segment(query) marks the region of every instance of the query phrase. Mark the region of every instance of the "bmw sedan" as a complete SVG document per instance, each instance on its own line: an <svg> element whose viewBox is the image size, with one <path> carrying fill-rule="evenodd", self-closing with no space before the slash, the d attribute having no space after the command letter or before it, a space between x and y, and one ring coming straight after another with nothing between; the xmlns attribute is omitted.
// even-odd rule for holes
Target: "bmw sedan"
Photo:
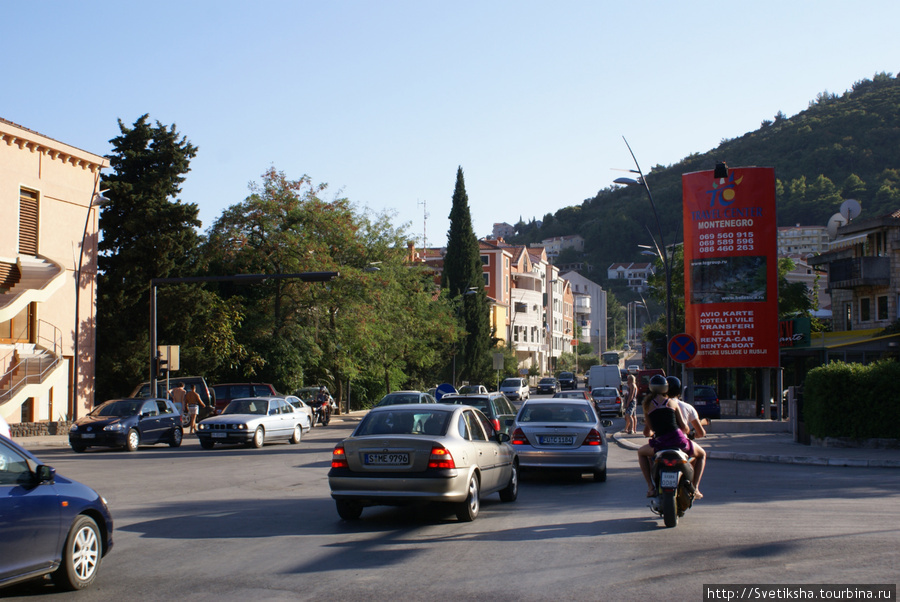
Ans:
<svg viewBox="0 0 900 602"><path fill-rule="evenodd" d="M261 449L267 440L286 440L293 444L299 443L303 433L310 431L311 425L308 414L297 411L284 397L253 397L233 400L220 415L205 419L198 424L197 433L202 449L212 449L217 443L230 444L238 443Z"/></svg>
<svg viewBox="0 0 900 602"><path fill-rule="evenodd" d="M7 438L0 436L0 545L0 587L49 575L60 588L70 590L84 589L94 583L102 560L113 546L113 522L105 500L95 490L57 474L53 468L44 464L35 456Z"/></svg>
<svg viewBox="0 0 900 602"><path fill-rule="evenodd" d="M517 451L522 468L544 469L579 473L592 472L595 481L606 481L608 448L602 424L591 401L576 399L527 400L520 409L515 421L511 442Z"/></svg>
<svg viewBox="0 0 900 602"><path fill-rule="evenodd" d="M510 435L496 432L484 414L471 406L439 404L388 405L371 410L348 438L339 443L334 449L328 480L339 516L346 520L357 520L365 507L379 505L402 505L440 501L452 505L459 521L472 521L479 515L481 497L497 492L503 502L514 502L518 493L518 461L515 449L508 443Z"/></svg>
<svg viewBox="0 0 900 602"><path fill-rule="evenodd" d="M180 447L183 437L183 420L182 415L170 400L161 399L131 398L107 401L76 421L69 431L69 444L74 451L83 452L89 447L121 447L128 451L136 451L140 445L166 443L171 447Z"/></svg>

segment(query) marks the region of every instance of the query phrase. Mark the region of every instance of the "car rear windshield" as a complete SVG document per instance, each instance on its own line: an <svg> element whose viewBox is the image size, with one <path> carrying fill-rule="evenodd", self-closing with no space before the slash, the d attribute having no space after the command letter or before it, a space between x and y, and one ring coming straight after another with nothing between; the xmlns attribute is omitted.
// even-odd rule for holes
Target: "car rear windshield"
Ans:
<svg viewBox="0 0 900 602"><path fill-rule="evenodd" d="M448 398L444 397L441 402L458 405L465 405L477 408L489 415L489 405L487 400L483 398Z"/></svg>
<svg viewBox="0 0 900 602"><path fill-rule="evenodd" d="M618 396L617 390L613 388L599 388L592 391L592 396L597 397L614 397Z"/></svg>
<svg viewBox="0 0 900 602"><path fill-rule="evenodd" d="M584 404L554 403L552 404L526 404L517 419L520 422L562 422L585 423L595 421L588 406Z"/></svg>
<svg viewBox="0 0 900 602"><path fill-rule="evenodd" d="M446 432L451 412L435 410L402 409L400 410L372 411L362 421L353 436L394 434L443 436Z"/></svg>
<svg viewBox="0 0 900 602"><path fill-rule="evenodd" d="M522 380L518 378L513 379L507 379L502 382L501 387L518 387L522 385Z"/></svg>

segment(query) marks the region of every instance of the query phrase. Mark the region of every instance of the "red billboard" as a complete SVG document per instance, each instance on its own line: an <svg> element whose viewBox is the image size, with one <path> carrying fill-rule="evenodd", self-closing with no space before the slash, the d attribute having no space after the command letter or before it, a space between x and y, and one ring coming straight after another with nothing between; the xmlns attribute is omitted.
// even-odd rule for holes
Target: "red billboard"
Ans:
<svg viewBox="0 0 900 602"><path fill-rule="evenodd" d="M714 171L695 172L682 175L683 193L685 317L686 331L699 343L696 355L687 365L692 368L779 367L779 338L777 276L777 231L775 205L775 177L773 168L729 168L727 178L713 178Z"/></svg>

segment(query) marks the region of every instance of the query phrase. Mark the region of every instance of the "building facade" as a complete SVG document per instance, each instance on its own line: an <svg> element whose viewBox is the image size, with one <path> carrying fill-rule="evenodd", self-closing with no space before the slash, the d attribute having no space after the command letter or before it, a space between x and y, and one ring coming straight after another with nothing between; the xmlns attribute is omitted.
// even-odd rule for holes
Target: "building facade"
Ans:
<svg viewBox="0 0 900 602"><path fill-rule="evenodd" d="M598 284L588 279L576 272L567 272L561 276L570 282L575 301L575 312L576 320L583 319L581 340L592 345L597 355L608 349L607 314L607 304L606 291Z"/></svg>
<svg viewBox="0 0 900 602"><path fill-rule="evenodd" d="M75 419L87 413L93 405L98 209L95 205L101 169L108 167L107 159L73 147L0 118L0 266L0 413L13 426L19 423L49 423ZM79 358L74 357L77 346Z"/></svg>

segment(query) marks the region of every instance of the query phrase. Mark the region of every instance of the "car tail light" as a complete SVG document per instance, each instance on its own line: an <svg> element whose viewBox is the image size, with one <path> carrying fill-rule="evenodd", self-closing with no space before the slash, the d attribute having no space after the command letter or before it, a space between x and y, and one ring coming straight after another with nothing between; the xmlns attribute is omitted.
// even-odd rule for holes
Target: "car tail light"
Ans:
<svg viewBox="0 0 900 602"><path fill-rule="evenodd" d="M494 418L490 420L490 421L493 427L496 432L500 432L501 431L500 422L498 418Z"/></svg>
<svg viewBox="0 0 900 602"><path fill-rule="evenodd" d="M524 432L521 428L516 428L512 435L510 442L514 445L526 445L530 444L528 439Z"/></svg>
<svg viewBox="0 0 900 602"><path fill-rule="evenodd" d="M585 438L582 445L597 446L602 445L602 438L599 432L595 429L591 429L591 430Z"/></svg>
<svg viewBox="0 0 900 602"><path fill-rule="evenodd" d="M342 445L339 445L334 448L333 453L331 465L332 468L348 468L348 463L346 457L345 451Z"/></svg>
<svg viewBox="0 0 900 602"><path fill-rule="evenodd" d="M456 469L455 462L450 453L444 446L433 446L431 452L428 465L428 468L447 469Z"/></svg>

